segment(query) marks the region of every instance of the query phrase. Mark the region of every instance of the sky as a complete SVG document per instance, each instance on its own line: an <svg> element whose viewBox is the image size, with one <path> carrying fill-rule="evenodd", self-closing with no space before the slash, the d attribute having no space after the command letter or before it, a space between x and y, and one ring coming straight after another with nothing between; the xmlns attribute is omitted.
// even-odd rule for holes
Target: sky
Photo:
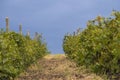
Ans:
<svg viewBox="0 0 120 80"><path fill-rule="evenodd" d="M24 36L28 30L30 33L31 37L33 37L36 31L37 32L41 34L42 34L44 40L47 44L48 50L52 53L64 53L62 46L64 35L67 33L72 33L78 29L79 28L85 29L87 21L90 20L94 19L96 16L101 15L99 16L109 17L111 14L112 10L115 10L120 11L120 0L0 0L0 28L4 28L5 30L5 18L8 17L9 17L10 23L10 30L12 30L18 32L19 28L19 24L22 24Z"/></svg>

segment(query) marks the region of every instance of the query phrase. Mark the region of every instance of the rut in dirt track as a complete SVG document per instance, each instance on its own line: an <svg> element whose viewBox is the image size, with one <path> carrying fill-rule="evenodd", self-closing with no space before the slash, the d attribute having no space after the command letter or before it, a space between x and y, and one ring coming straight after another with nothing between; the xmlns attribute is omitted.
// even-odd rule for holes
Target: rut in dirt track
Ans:
<svg viewBox="0 0 120 80"><path fill-rule="evenodd" d="M42 59L39 60L37 64L38 65L33 65L27 70L26 71L26 72L20 75L17 80L93 80L95 77L91 74L85 74L83 75L78 68L77 68L75 63L71 61L68 60L65 56L66 55L50 55L46 56ZM97 78L99 79L95 78L98 80L103 80L101 79Z"/></svg>

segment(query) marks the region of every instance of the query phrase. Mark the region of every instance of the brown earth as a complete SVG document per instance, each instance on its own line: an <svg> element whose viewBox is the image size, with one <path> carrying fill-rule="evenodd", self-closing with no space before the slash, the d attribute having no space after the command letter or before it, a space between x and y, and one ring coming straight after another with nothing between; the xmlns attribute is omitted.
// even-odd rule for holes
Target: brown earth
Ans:
<svg viewBox="0 0 120 80"><path fill-rule="evenodd" d="M67 59L65 55L63 54L59 54L55 55L48 55L38 61L37 64L34 64L27 69L24 73L20 74L20 76L14 80L103 80L103 79L96 75L92 73L91 73L84 68L83 67L79 68L77 67L75 63Z"/></svg>

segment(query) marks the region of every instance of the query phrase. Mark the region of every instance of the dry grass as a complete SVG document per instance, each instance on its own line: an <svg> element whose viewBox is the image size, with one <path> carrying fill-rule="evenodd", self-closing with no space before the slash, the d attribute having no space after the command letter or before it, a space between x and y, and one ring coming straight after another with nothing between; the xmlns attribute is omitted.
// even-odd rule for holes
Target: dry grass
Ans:
<svg viewBox="0 0 120 80"><path fill-rule="evenodd" d="M53 54L55 55L51 54L53 55L48 55L43 58L44 59L39 60L37 64L34 64L26 70L27 71L23 73L15 80L103 80L102 78L92 73L88 72L85 68L81 67L81 68L76 67L76 64L75 63L68 60L64 54L55 54L57 55Z"/></svg>

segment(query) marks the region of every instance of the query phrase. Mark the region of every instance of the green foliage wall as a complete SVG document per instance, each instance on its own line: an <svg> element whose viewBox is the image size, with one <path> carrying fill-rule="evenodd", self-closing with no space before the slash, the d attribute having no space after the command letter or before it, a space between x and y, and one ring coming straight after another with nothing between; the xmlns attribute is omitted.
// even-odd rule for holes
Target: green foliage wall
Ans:
<svg viewBox="0 0 120 80"><path fill-rule="evenodd" d="M88 68L89 68L93 71L98 74L105 74L109 77L107 78L113 78L120 79L120 45L120 12L114 11L113 11L112 15L114 16L107 18L106 18L99 16L96 19L88 21L88 23L86 29L85 29L78 34L74 35L70 34L69 35L65 35L63 43L63 47L64 51L67 56L75 61L80 65L84 65Z"/></svg>
<svg viewBox="0 0 120 80"><path fill-rule="evenodd" d="M31 37L21 35L17 33L13 32L6 32L8 33L1 31L0 36L0 80L2 79L2 80L6 78L7 78L7 80L11 79L17 76L23 71L27 68L29 68L27 67L38 59L42 57L48 53L48 51L45 43L43 43L40 37L39 41L33 40L29 38Z"/></svg>

